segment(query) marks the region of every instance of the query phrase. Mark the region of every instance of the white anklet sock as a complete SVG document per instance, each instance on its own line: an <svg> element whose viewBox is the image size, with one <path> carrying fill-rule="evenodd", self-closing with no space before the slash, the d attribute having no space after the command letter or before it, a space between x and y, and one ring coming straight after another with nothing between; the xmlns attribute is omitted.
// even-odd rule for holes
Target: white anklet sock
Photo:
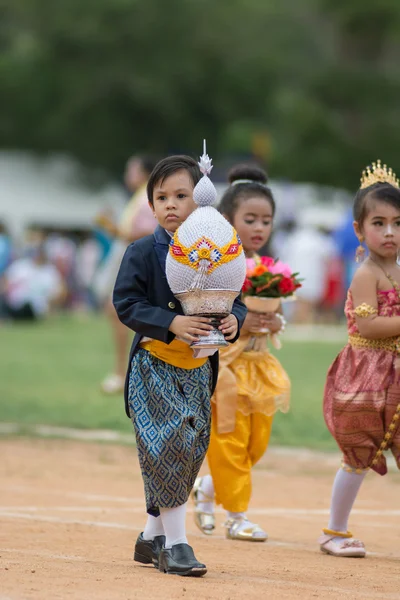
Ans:
<svg viewBox="0 0 400 600"><path fill-rule="evenodd" d="M210 498L214 499L214 487L212 478L209 474L201 478L201 486L198 492L198 499L197 510L204 513L213 514L214 512L214 504L213 500L209 500Z"/></svg>
<svg viewBox="0 0 400 600"><path fill-rule="evenodd" d="M230 519L236 519L234 520L242 519L242 518L246 520L246 514L243 512L235 512L227 511L227 518Z"/></svg>
<svg viewBox="0 0 400 600"><path fill-rule="evenodd" d="M240 532L255 526L254 522L249 521L245 513L239 513L231 512L227 511L228 519L242 520L235 528L236 532ZM261 537L265 537L265 532L253 533L253 538Z"/></svg>
<svg viewBox="0 0 400 600"><path fill-rule="evenodd" d="M164 531L161 519L161 517L156 517L148 515L146 524L143 533L143 540L153 540L156 536L164 535Z"/></svg>
<svg viewBox="0 0 400 600"><path fill-rule="evenodd" d="M347 532L348 528L348 521L350 513L359 490L365 476L366 472L360 474L353 472L348 472L340 468L336 475L333 486L330 513L330 518L328 528L335 531ZM333 540L343 540L343 538L338 537Z"/></svg>
<svg viewBox="0 0 400 600"><path fill-rule="evenodd" d="M170 548L174 545L182 543L188 543L186 535L186 503L180 506L172 508L160 508L160 515L166 538L165 548Z"/></svg>

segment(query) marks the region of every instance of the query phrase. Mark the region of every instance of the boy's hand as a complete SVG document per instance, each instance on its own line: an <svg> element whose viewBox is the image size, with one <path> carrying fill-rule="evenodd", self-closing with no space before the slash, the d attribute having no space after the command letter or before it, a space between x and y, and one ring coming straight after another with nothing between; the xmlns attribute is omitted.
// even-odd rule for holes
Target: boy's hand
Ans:
<svg viewBox="0 0 400 600"><path fill-rule="evenodd" d="M229 340L233 339L236 335L238 330L238 322L236 317L232 313L228 316L221 320L221 324L218 329L223 332L225 339Z"/></svg>
<svg viewBox="0 0 400 600"><path fill-rule="evenodd" d="M197 340L197 337L201 335L209 335L209 331L213 329L211 324L211 319L203 317L187 316L177 315L170 324L169 330L177 337L189 342Z"/></svg>

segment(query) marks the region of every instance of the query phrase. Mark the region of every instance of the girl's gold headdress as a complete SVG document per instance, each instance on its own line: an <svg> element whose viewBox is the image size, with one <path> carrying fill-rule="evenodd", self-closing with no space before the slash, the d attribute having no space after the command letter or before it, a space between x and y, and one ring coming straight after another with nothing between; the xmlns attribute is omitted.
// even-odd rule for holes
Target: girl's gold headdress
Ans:
<svg viewBox="0 0 400 600"><path fill-rule="evenodd" d="M399 181L394 173L391 168L388 169L386 163L382 166L380 160L377 160L377 163L373 162L372 167L368 166L362 173L360 189L366 188L376 183L388 183L397 188L400 188Z"/></svg>

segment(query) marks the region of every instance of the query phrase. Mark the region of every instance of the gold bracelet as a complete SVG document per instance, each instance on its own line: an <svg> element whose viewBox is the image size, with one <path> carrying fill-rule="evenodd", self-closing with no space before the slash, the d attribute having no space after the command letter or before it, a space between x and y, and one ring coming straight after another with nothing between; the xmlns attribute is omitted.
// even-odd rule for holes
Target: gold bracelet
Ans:
<svg viewBox="0 0 400 600"><path fill-rule="evenodd" d="M357 317L366 318L370 317L370 316L378 314L378 310L370 305L366 304L367 303L362 303L362 304L356 307L353 312Z"/></svg>

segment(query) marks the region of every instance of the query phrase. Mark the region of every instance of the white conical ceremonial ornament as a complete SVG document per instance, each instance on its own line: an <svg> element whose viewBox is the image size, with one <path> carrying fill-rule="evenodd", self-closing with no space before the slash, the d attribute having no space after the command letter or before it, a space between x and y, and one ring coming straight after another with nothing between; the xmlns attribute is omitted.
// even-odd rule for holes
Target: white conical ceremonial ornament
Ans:
<svg viewBox="0 0 400 600"><path fill-rule="evenodd" d="M203 176L195 187L193 194L193 198L195 202L199 207L212 206L217 201L217 192L214 185L208 177L213 167L211 160L206 152L206 139L203 142L203 154L200 158L199 166Z"/></svg>
<svg viewBox="0 0 400 600"><path fill-rule="evenodd" d="M191 345L195 347L211 347L216 348L228 344L217 327L221 318L230 314L234 300L241 290L246 274L245 256L241 242L234 228L212 205L216 203L217 195L215 187L209 178L213 163L206 152L206 145L204 140L203 154L200 159L199 166L203 176L194 188L193 197L198 207L176 231L172 240L166 262L166 275L171 290L181 303L185 314L214 317L216 328L210 336L205 336Z"/></svg>

